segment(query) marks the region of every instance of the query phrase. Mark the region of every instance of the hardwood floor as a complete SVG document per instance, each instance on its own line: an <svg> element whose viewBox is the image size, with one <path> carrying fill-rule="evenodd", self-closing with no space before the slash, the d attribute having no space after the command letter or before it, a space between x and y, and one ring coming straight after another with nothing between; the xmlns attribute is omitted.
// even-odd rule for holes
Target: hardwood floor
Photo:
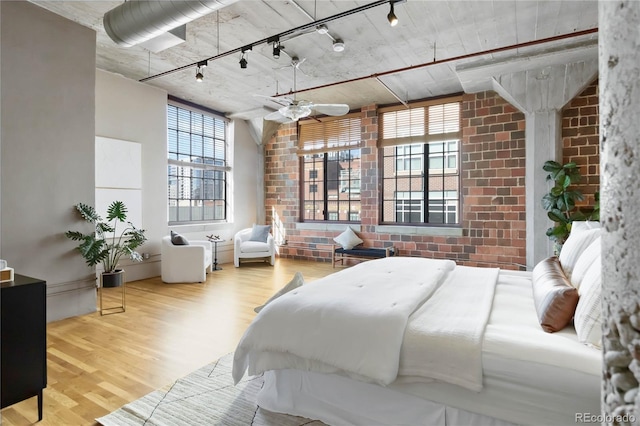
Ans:
<svg viewBox="0 0 640 426"><path fill-rule="evenodd" d="M330 263L321 263L278 259L273 267L265 263L243 263L240 268L225 263L222 270L211 273L204 284L163 284L160 277L128 283L126 289L126 312L102 316L98 312L47 324L48 384L44 392L44 419L37 425L96 425L95 418L100 417L234 350L244 331L255 315L253 308L261 304L290 280L296 271L301 271L306 281L311 281L335 272ZM37 420L36 397L3 409L1 415L2 424L7 426L35 424ZM114 306L120 301L109 297L105 291L104 306Z"/></svg>

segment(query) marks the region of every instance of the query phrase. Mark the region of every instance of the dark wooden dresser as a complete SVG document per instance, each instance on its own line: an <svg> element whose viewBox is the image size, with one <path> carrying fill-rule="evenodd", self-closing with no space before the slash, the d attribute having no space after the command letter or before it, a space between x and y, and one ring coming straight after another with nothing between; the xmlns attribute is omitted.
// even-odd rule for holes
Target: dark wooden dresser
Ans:
<svg viewBox="0 0 640 426"><path fill-rule="evenodd" d="M0 283L0 362L1 366L0 375L1 386L0 393L1 407L3 408L34 396L38 396L38 420L42 420L43 391L47 382L46 349L46 281L16 274L13 281Z"/></svg>

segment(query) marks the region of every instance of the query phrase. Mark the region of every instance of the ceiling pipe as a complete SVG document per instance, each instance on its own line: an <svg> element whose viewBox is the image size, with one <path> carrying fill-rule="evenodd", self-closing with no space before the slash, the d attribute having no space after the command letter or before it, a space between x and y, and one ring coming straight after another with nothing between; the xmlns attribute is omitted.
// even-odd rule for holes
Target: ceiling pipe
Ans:
<svg viewBox="0 0 640 426"><path fill-rule="evenodd" d="M371 79L376 79L381 82L379 77L395 74L435 65L462 60L485 55L526 47L543 44L565 39L574 38L586 35L593 34L598 32L598 27L594 28L560 35L542 39L525 42L477 52L443 59L382 72L341 81L284 93L275 93L272 97L288 96L299 93L321 89L349 83Z"/></svg>
<svg viewBox="0 0 640 426"><path fill-rule="evenodd" d="M137 1L127 1L105 13L103 20L104 28L111 39L117 44L124 47L130 47L151 39L178 27L208 14L238 1L238 0L141 0Z"/></svg>

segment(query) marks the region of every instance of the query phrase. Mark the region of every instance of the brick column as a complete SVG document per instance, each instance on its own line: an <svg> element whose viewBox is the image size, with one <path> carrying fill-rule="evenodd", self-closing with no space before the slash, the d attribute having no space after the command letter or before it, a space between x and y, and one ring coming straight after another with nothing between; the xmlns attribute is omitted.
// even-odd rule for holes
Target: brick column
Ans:
<svg viewBox="0 0 640 426"><path fill-rule="evenodd" d="M373 233L380 217L379 189L380 181L378 177L378 161L377 148L378 130L377 105L370 105L362 108L361 113L361 120L363 148L361 150L361 221L362 231L366 233Z"/></svg>

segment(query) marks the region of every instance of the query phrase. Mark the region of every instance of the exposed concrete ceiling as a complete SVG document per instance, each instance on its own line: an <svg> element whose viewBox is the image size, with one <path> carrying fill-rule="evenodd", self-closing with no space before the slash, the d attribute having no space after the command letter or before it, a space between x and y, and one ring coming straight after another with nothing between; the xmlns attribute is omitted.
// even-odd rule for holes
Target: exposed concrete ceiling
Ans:
<svg viewBox="0 0 640 426"><path fill-rule="evenodd" d="M115 1L32 1L38 5L97 31L97 66L101 69L139 80L191 64L187 69L146 81L151 85L163 88L172 95L244 119L258 118L277 108L277 104L259 95L270 96L286 94L293 89L293 72L290 56L305 59L297 71L297 98L319 103L346 103L353 109L372 104L390 104L461 92L466 87L480 87L482 80L474 84L474 65L499 67L502 74L512 64L519 71L524 66L521 58L536 56L531 66L544 67L544 52L551 52L554 63L563 56L557 52L569 48L573 59L592 59L597 53L597 33L564 38L543 44L528 43L597 28L598 1L529 1L507 0L445 1L409 0L394 7L400 23L391 28L386 17L390 7L386 4L327 23L329 34L311 31L283 42L285 52L277 60L272 57L272 45L260 44L247 54L248 68L239 69L240 53L211 61L204 72L204 82L198 83L195 79L197 62L295 28L366 4L371 2L340 0L264 0L260 1L242 0L187 24L186 42L155 54L139 46L126 48L117 46L107 35L102 24L103 14L122 3ZM333 52L333 39L343 39L346 47L343 52ZM518 49L499 50L505 46L523 45ZM423 66L397 73L391 71L418 66ZM474 55L488 50L493 53Z"/></svg>

